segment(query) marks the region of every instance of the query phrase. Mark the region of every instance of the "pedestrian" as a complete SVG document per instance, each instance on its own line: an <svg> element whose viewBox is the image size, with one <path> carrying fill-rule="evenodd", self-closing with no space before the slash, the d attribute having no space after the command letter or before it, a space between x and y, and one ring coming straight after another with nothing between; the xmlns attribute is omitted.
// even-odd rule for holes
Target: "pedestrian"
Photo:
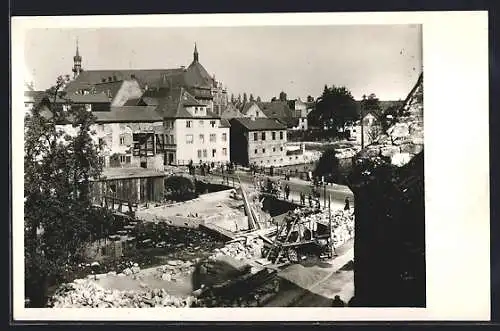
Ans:
<svg viewBox="0 0 500 331"><path fill-rule="evenodd" d="M289 199L290 189L289 185L287 183L285 186L285 190L286 200L287 200Z"/></svg>
<svg viewBox="0 0 500 331"><path fill-rule="evenodd" d="M310 193L308 196L309 207L312 208L312 197Z"/></svg>
<svg viewBox="0 0 500 331"><path fill-rule="evenodd" d="M305 205L305 194L302 192L300 192L300 197L301 205Z"/></svg>
<svg viewBox="0 0 500 331"><path fill-rule="evenodd" d="M349 210L350 208L350 204L349 199L347 196L345 199L345 205L344 210Z"/></svg>
<svg viewBox="0 0 500 331"><path fill-rule="evenodd" d="M332 307L345 307L345 302L339 297L341 296L336 295L333 300L332 303Z"/></svg>

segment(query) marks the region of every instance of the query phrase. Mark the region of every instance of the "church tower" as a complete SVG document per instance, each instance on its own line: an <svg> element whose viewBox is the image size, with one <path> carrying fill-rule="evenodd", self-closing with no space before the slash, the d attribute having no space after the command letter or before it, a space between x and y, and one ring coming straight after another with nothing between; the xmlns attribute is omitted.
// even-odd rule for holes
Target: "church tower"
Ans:
<svg viewBox="0 0 500 331"><path fill-rule="evenodd" d="M199 62L199 54L197 50L197 46L195 42L193 57L193 61L195 62Z"/></svg>
<svg viewBox="0 0 500 331"><path fill-rule="evenodd" d="M82 58L79 54L78 39L76 41L76 53L74 57L73 56L74 61L74 65L72 70L74 74L73 78L76 79L78 76L82 71L81 64Z"/></svg>

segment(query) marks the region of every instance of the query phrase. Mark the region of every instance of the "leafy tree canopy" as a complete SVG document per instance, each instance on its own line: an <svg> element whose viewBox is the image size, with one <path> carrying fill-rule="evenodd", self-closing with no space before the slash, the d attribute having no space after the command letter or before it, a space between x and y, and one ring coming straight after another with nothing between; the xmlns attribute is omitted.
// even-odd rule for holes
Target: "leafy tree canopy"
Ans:
<svg viewBox="0 0 500 331"><path fill-rule="evenodd" d="M287 101L287 94L283 91L281 92L280 92L279 96L279 100L282 101Z"/></svg>
<svg viewBox="0 0 500 331"><path fill-rule="evenodd" d="M83 107L74 106L65 111L60 107L56 107L51 103L48 107L51 116L42 115L38 107L34 107L33 112L25 116L24 183L25 207L25 270L26 294L34 306L40 307L45 304L45 295L48 285L48 279L61 274L66 264L71 264L84 259L83 250L98 226L94 223L107 215L93 208L90 197L91 179L99 176L102 169L98 159L99 147L92 138L91 126L94 122L94 116ZM55 86L49 89L55 99L65 83L64 77L60 76ZM69 135L58 126L61 120L71 123L76 134Z"/></svg>
<svg viewBox="0 0 500 331"><path fill-rule="evenodd" d="M339 128L344 126L347 122L356 120L359 116L357 105L350 91L346 87L342 86L338 87L334 85L330 88L325 85L323 93L316 101L316 107L309 115L310 124L322 125L320 126L326 125L329 127L335 127Z"/></svg>

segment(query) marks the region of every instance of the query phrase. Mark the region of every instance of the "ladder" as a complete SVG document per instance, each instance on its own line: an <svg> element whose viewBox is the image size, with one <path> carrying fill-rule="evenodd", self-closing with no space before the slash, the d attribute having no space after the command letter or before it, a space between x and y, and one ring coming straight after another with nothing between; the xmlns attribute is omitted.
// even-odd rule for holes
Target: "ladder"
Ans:
<svg viewBox="0 0 500 331"><path fill-rule="evenodd" d="M287 225L287 221L284 221L277 233L272 247L270 249L266 255L266 259L270 259L269 258L273 249L279 248L279 251L277 256L273 262L273 263L278 261L281 256L283 252L282 247L278 240L279 236L283 230ZM296 224L299 220L298 216L297 218L295 218L290 228L284 241L284 243L288 242L288 240Z"/></svg>

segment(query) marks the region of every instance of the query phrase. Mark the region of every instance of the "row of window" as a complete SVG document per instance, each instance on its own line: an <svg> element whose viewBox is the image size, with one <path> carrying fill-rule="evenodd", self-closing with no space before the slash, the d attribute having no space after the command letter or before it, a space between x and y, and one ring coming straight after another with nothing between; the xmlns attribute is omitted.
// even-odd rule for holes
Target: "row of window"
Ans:
<svg viewBox="0 0 500 331"><path fill-rule="evenodd" d="M197 151L197 155L199 159L206 158L208 157L207 150L208 149L202 149L204 150L198 149ZM227 148L222 148L222 154L223 156L227 156ZM212 149L211 153L212 157L216 157L216 153L217 151L216 149Z"/></svg>
<svg viewBox="0 0 500 331"><path fill-rule="evenodd" d="M186 143L188 144L192 144L194 141L194 135L192 134L187 134L186 137ZM212 142L216 142L216 134L209 134L209 141ZM205 141L205 135L203 134L199 134L198 140L199 138L200 143L204 143ZM222 133L222 137L221 138L223 142L226 142L227 140L227 133Z"/></svg>
<svg viewBox="0 0 500 331"><path fill-rule="evenodd" d="M261 139L263 141L265 141L267 136L266 133L268 133L264 131L260 133ZM253 135L253 140L258 142L259 134L258 132L254 132ZM272 140L276 140L277 136L277 132L273 132L275 131L271 132L271 138ZM283 140L284 138L284 133L285 132L281 131L279 133L279 140Z"/></svg>
<svg viewBox="0 0 500 331"><path fill-rule="evenodd" d="M186 128L192 128L194 124L192 120L187 120L186 123ZM210 127L215 128L217 124L216 120L210 120ZM200 120L199 122L199 126L202 127L204 126L204 120ZM173 126L172 127L173 129Z"/></svg>
<svg viewBox="0 0 500 331"><path fill-rule="evenodd" d="M266 153L266 149L264 148L262 148L262 154L265 154ZM274 152L276 152L277 148L275 147L273 147L272 150ZM255 149L254 152L254 154L258 154L258 149ZM279 151L283 151L283 147L278 148L281 150Z"/></svg>

